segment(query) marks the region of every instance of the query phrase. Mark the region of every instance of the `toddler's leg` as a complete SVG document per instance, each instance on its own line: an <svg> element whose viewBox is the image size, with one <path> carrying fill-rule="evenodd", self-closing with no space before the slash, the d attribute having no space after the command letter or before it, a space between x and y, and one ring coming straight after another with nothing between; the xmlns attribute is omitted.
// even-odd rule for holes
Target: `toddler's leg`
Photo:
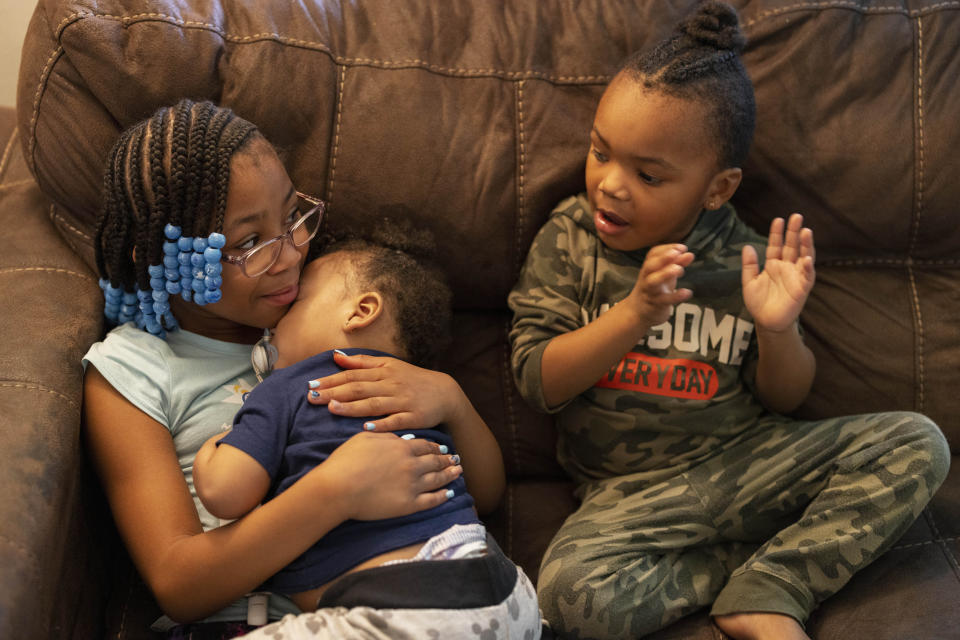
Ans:
<svg viewBox="0 0 960 640"><path fill-rule="evenodd" d="M638 638L712 602L734 568L747 560L757 545L721 541L696 492L688 484L683 474L673 479L636 493L628 478L599 482L556 534L542 562L538 583L540 606L551 628L570 638Z"/></svg>
<svg viewBox="0 0 960 640"><path fill-rule="evenodd" d="M713 605L712 615L748 612L786 613L802 623L817 604L840 589L855 574L889 548L918 516L946 476L950 455L944 436L930 420L918 414L903 412L846 417L810 423L786 422L748 444L755 460L736 480L742 491L736 496L710 494L706 497L725 537L751 536L751 528L762 527L796 508L796 514L741 567L735 571ZM722 455L696 471L706 488L730 473Z"/></svg>

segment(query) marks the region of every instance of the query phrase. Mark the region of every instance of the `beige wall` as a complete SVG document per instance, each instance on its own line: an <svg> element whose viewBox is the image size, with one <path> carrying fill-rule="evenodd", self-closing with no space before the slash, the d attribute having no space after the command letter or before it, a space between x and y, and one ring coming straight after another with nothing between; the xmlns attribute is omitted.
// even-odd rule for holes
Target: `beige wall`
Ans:
<svg viewBox="0 0 960 640"><path fill-rule="evenodd" d="M32 15L35 4L34 0L0 0L0 105L9 106L15 106L17 78L22 45L27 26Z"/></svg>

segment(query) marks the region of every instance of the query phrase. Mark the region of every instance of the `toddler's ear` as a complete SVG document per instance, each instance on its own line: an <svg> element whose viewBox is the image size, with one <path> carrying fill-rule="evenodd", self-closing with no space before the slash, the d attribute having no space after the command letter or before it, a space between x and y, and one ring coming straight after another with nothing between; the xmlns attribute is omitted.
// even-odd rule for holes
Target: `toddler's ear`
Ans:
<svg viewBox="0 0 960 640"><path fill-rule="evenodd" d="M704 204L704 209L709 210L716 210L723 206L733 195L741 182L742 176L742 170L739 168L728 168L717 173L712 180Z"/></svg>
<svg viewBox="0 0 960 640"><path fill-rule="evenodd" d="M380 316L383 311L383 297L379 292L369 291L360 294L356 296L354 306L343 329L348 332L367 327L371 324Z"/></svg>

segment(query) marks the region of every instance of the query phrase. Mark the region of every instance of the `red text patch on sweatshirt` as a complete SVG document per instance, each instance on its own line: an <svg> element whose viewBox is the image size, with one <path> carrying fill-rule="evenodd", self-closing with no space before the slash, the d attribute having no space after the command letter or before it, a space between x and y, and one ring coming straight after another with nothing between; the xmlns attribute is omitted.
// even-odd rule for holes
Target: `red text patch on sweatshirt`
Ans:
<svg viewBox="0 0 960 640"><path fill-rule="evenodd" d="M715 369L706 363L685 359L665 359L639 353L628 352L618 365L613 368L594 385L598 387L642 392L656 395L695 400L707 400L713 397L718 389L718 377Z"/></svg>

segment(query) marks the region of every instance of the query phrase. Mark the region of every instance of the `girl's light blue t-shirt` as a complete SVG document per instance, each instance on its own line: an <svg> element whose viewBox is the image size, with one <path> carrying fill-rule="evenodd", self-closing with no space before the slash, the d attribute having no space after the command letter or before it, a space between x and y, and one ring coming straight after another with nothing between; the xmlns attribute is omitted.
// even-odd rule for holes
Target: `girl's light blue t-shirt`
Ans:
<svg viewBox="0 0 960 640"><path fill-rule="evenodd" d="M160 339L128 322L110 331L103 341L93 344L83 359L83 365L92 364L116 390L134 405L171 432L178 460L205 531L221 525L220 521L205 509L197 496L193 481L193 461L201 445L210 437L231 427L235 414L242 405L244 396L257 384L250 360L252 346L219 341L183 330L168 332L166 339ZM270 596L271 618L278 618L287 613L298 613L296 606L281 596ZM206 620L244 620L246 615L245 603L240 601Z"/></svg>

